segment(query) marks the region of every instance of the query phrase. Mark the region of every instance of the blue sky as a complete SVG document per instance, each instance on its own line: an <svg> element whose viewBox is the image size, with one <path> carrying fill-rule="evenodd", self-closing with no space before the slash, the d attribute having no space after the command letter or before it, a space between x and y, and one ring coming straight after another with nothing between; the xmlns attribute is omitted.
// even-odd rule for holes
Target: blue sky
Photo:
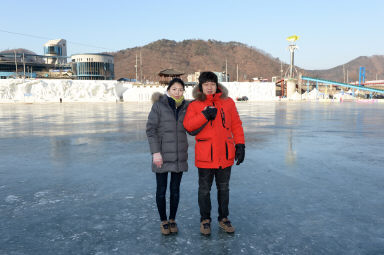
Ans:
<svg viewBox="0 0 384 255"><path fill-rule="evenodd" d="M346 1L342 0L302 1L297 0L273 1L230 0L214 1L205 0L185 1L168 0L156 1L143 0L137 1L100 0L36 1L1 1L0 38L0 50L16 48L26 48L43 55L43 45L48 39L65 38L68 42L68 54L91 52L113 51L140 46L161 39L181 41L187 39L212 39L226 42L237 41L260 49L289 63L286 37L296 34L301 37L297 42L299 49L295 57L295 64L305 69L328 69L347 62L359 56L384 55L384 20L382 16L384 9L384 1ZM40 38L18 35L13 33L29 34Z"/></svg>

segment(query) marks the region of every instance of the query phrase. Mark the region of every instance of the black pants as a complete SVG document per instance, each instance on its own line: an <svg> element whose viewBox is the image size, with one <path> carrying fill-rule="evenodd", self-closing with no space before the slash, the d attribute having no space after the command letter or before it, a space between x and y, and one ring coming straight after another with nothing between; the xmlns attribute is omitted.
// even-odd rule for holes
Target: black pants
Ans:
<svg viewBox="0 0 384 255"><path fill-rule="evenodd" d="M166 194L167 186L168 172L164 173L156 173L157 188L156 193L156 200L158 211L160 216L160 220L163 221L167 220L166 209ZM180 194L180 185L182 177L183 172L177 173L173 173L172 171L171 175L170 188L170 214L169 219L175 219L178 207Z"/></svg>
<svg viewBox="0 0 384 255"><path fill-rule="evenodd" d="M216 182L217 191L218 209L218 220L228 217L229 213L228 207L229 201L229 183L231 172L231 167L228 167L224 169L211 169L199 168L199 180L198 201L200 209L201 221L207 219L211 220L210 214L211 212L211 207L210 192L214 177Z"/></svg>

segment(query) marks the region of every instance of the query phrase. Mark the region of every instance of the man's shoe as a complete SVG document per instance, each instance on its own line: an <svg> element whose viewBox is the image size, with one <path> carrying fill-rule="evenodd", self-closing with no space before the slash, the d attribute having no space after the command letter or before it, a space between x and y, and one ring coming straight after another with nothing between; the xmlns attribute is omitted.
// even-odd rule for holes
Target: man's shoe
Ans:
<svg viewBox="0 0 384 255"><path fill-rule="evenodd" d="M178 228L176 223L175 220L171 219L173 220L169 220L170 230L171 233L178 233Z"/></svg>
<svg viewBox="0 0 384 255"><path fill-rule="evenodd" d="M170 229L169 222L167 221L162 221L161 224L161 233L164 235L169 235L170 233Z"/></svg>
<svg viewBox="0 0 384 255"><path fill-rule="evenodd" d="M223 218L219 223L220 228L224 230L225 232L229 233L233 233L235 232L235 228L231 225L231 223L227 218Z"/></svg>
<svg viewBox="0 0 384 255"><path fill-rule="evenodd" d="M200 225L200 230L201 234L205 235L209 235L211 234L210 221L209 219L206 219L202 221Z"/></svg>

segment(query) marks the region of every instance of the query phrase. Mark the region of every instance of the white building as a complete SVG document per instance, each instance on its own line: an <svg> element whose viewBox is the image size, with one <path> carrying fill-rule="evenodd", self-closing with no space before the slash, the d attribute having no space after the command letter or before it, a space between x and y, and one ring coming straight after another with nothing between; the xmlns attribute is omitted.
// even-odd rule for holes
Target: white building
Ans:
<svg viewBox="0 0 384 255"><path fill-rule="evenodd" d="M114 80L114 57L108 54L94 53L86 53L84 54L76 54L71 56L72 71L76 78L80 80Z"/></svg>
<svg viewBox="0 0 384 255"><path fill-rule="evenodd" d="M62 39L56 39L54 40L50 40L46 43L44 45L44 55L47 56L46 60L46 64L63 64L68 62L66 61L67 53L66 40Z"/></svg>

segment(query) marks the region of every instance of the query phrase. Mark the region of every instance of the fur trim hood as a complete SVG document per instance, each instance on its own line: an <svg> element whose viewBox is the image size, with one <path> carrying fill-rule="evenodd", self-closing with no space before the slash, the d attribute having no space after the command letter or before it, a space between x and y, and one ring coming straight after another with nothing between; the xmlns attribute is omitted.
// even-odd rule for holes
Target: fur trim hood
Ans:
<svg viewBox="0 0 384 255"><path fill-rule="evenodd" d="M192 94L193 98L199 101L204 101L206 100L206 96L199 90L199 86L197 84L193 89ZM218 90L220 90L222 92L221 99L224 99L228 97L228 89L224 86L222 84L218 83Z"/></svg>
<svg viewBox="0 0 384 255"><path fill-rule="evenodd" d="M153 104L158 101L160 100L160 98L165 94L158 92L154 92L151 97L152 104Z"/></svg>

